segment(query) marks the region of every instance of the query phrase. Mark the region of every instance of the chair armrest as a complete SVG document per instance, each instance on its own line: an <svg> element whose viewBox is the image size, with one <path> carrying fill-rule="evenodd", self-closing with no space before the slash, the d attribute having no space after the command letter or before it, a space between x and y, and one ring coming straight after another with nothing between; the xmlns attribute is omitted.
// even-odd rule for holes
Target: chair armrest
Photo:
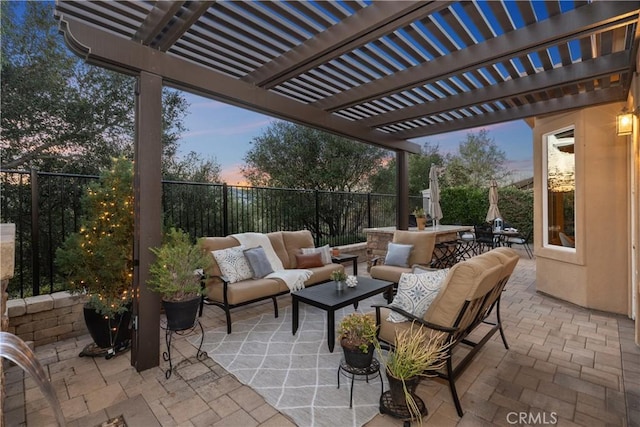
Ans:
<svg viewBox="0 0 640 427"><path fill-rule="evenodd" d="M431 329L448 333L452 333L457 332L458 328L445 327L440 325L434 324L405 311L397 307L390 305L372 305L372 307L376 308L376 321L380 320L379 319L379 314L380 308L386 308L398 313L408 318L412 321L416 322Z"/></svg>

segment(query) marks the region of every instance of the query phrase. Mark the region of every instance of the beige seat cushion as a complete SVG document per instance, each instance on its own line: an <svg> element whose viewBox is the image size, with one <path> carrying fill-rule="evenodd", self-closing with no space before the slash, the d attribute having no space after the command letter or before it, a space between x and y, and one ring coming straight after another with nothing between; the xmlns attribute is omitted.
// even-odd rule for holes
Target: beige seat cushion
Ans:
<svg viewBox="0 0 640 427"><path fill-rule="evenodd" d="M402 273L411 273L413 269L405 267L382 265L377 265L370 268L370 275L372 278L398 283L400 279Z"/></svg>
<svg viewBox="0 0 640 427"><path fill-rule="evenodd" d="M228 302L232 305L256 299L268 297L279 293L279 281L272 279L264 279L249 279L228 285ZM220 282L207 284L207 295L209 299L219 302L224 302L223 291L223 284Z"/></svg>
<svg viewBox="0 0 640 427"><path fill-rule="evenodd" d="M313 272L312 276L305 282L305 287L317 285L318 284L330 280L330 276L331 272L336 270L340 270L344 271L344 267L340 264L328 264L320 267L316 267L308 269ZM286 284L282 281L277 279L279 283L279 292L288 292L289 290Z"/></svg>

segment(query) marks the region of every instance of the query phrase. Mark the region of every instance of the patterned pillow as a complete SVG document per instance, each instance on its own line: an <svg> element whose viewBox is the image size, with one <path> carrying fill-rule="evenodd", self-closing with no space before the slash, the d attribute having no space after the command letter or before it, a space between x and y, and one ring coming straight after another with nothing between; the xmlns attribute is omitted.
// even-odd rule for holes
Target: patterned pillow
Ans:
<svg viewBox="0 0 640 427"><path fill-rule="evenodd" d="M328 244L322 247L314 248L301 248L302 254L307 254L320 253L323 265L332 264L331 250Z"/></svg>
<svg viewBox="0 0 640 427"><path fill-rule="evenodd" d="M231 248L213 251L212 252L213 255L220 268L222 275L226 277L229 283L233 283L252 278L253 274L250 266L243 252L245 248L244 246L237 246Z"/></svg>
<svg viewBox="0 0 640 427"><path fill-rule="evenodd" d="M432 271L428 271L418 274L406 273L402 273L398 286L397 293L390 305L400 308L410 313L419 318L423 317L429 306L436 297L449 270L449 268ZM398 313L391 311L387 319L388 322L398 323L408 321L408 318Z"/></svg>

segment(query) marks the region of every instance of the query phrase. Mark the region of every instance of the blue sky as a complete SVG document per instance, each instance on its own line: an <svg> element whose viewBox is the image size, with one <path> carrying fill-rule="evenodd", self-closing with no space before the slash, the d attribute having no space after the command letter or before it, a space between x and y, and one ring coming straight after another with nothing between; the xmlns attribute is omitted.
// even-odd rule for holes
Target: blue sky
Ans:
<svg viewBox="0 0 640 427"><path fill-rule="evenodd" d="M244 162L243 158L250 148L253 138L262 134L272 121L277 120L271 117L183 92L190 106L185 122L187 130L183 135L180 144L180 153L184 154L193 151L205 157L213 157L222 166L222 177L229 185L245 182L238 169ZM514 171L513 180L531 177L533 173L532 148L532 132L529 126L521 120L484 127L499 148L505 152L508 160L507 168ZM455 153L461 141L465 141L467 133L479 129L471 129L421 138L414 141L421 145L426 141L438 145L441 153Z"/></svg>

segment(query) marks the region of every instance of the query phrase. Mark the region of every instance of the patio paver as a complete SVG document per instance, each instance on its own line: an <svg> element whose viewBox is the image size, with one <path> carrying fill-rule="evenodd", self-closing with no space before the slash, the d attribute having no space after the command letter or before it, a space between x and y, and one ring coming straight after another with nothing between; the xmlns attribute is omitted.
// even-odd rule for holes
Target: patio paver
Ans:
<svg viewBox="0 0 640 427"><path fill-rule="evenodd" d="M535 292L535 263L521 250L521 259L503 295L502 304L503 325L511 349L505 350L498 335L486 344L456 383L466 415L457 418L448 387L439 379L422 380L417 392L427 404L429 412L424 425L441 426L516 425L521 414L540 420L570 426L640 426L640 349L633 341L633 321L624 317L585 309ZM159 367L138 373L129 363L130 353L126 352L108 361L100 358L78 357L78 352L91 341L88 335L36 348L36 354L51 377L66 418L70 426L94 426L123 413L132 426L294 426L292 421L265 402L263 398L208 358L202 361L196 359L196 349L182 337L175 337L172 352L175 370L169 381L163 376L168 364L162 360ZM19 368L11 367L6 372L5 423L9 426L55 426L53 413L32 379L24 376ZM272 303L268 301L233 311L233 320L252 318L263 313L272 313ZM225 325L223 312L215 307L206 307L201 321L206 330ZM370 427L400 426L403 422L384 415L378 415L366 425ZM290 297L282 296L278 302L281 308L290 304ZM358 272L366 272L366 265L361 265Z"/></svg>

